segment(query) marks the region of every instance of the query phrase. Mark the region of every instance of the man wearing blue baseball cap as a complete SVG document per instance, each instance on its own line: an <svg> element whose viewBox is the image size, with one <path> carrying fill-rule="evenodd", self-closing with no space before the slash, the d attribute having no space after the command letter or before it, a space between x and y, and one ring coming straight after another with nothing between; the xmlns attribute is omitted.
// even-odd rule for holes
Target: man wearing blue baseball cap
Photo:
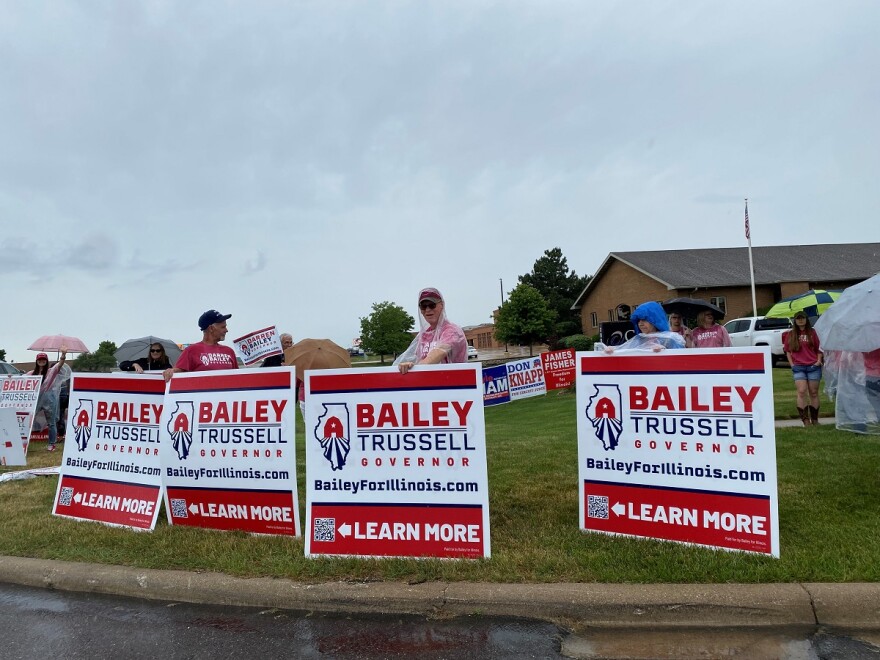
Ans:
<svg viewBox="0 0 880 660"><path fill-rule="evenodd" d="M203 334L203 340L185 348L174 367L164 370L164 377L166 381L170 380L174 373L228 369L237 369L238 365L235 353L232 349L219 343L224 340L228 330L226 320L231 318L231 314L222 314L212 308L201 315L198 322Z"/></svg>

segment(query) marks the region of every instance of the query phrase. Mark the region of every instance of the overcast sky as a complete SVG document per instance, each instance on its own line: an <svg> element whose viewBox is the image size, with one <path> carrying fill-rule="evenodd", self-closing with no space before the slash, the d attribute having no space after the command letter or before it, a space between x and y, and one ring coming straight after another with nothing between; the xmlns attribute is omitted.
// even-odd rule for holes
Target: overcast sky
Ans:
<svg viewBox="0 0 880 660"><path fill-rule="evenodd" d="M435 285L446 295L449 318L463 326L486 322L504 295L547 249L559 246L577 274L592 274L611 251L744 246L743 197L749 198L753 245L880 241L880 86L878 82L880 3L875 1L609 2L358 1L354 2L106 1L0 4L0 269L5 300L0 345L14 361L34 360L26 346L43 333L78 335L94 351L100 341L152 334L187 343L201 339L196 318L209 307L232 315L228 340L273 324L299 338L326 337L348 347L374 302L393 301L415 316L418 288Z"/></svg>

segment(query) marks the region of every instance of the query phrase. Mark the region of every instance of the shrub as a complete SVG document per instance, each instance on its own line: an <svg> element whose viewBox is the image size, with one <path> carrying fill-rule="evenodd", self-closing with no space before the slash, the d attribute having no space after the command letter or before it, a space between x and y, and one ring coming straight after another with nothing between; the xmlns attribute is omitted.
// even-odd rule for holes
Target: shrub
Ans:
<svg viewBox="0 0 880 660"><path fill-rule="evenodd" d="M566 348L570 348L579 351L588 351L593 349L594 339L581 334L577 334L562 338L560 341Z"/></svg>

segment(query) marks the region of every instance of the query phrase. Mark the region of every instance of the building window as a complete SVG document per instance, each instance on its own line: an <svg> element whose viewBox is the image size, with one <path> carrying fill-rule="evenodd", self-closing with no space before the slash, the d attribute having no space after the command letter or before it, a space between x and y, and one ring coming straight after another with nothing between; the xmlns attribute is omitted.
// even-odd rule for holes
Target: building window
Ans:
<svg viewBox="0 0 880 660"><path fill-rule="evenodd" d="M591 323L592 327L596 328L597 326L598 328L598 320L597 313L593 311L590 315Z"/></svg>
<svg viewBox="0 0 880 660"><path fill-rule="evenodd" d="M720 309L726 314L727 310L726 309L726 296L719 296L717 297L712 297L709 302Z"/></svg>
<svg viewBox="0 0 880 660"><path fill-rule="evenodd" d="M614 315L614 310L609 309L608 312L608 320L612 322L615 320Z"/></svg>

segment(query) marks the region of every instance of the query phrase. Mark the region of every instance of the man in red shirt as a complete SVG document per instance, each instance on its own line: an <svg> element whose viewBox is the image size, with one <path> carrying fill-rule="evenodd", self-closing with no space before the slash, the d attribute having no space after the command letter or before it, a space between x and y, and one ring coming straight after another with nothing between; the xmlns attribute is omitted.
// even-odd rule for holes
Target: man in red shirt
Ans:
<svg viewBox="0 0 880 660"><path fill-rule="evenodd" d="M174 373L238 368L237 357L231 348L219 344L225 337L228 331L227 321L232 314L222 314L212 308L201 315L198 322L200 328L203 332L203 340L185 348L174 367L165 370L163 374L166 382L170 380Z"/></svg>

